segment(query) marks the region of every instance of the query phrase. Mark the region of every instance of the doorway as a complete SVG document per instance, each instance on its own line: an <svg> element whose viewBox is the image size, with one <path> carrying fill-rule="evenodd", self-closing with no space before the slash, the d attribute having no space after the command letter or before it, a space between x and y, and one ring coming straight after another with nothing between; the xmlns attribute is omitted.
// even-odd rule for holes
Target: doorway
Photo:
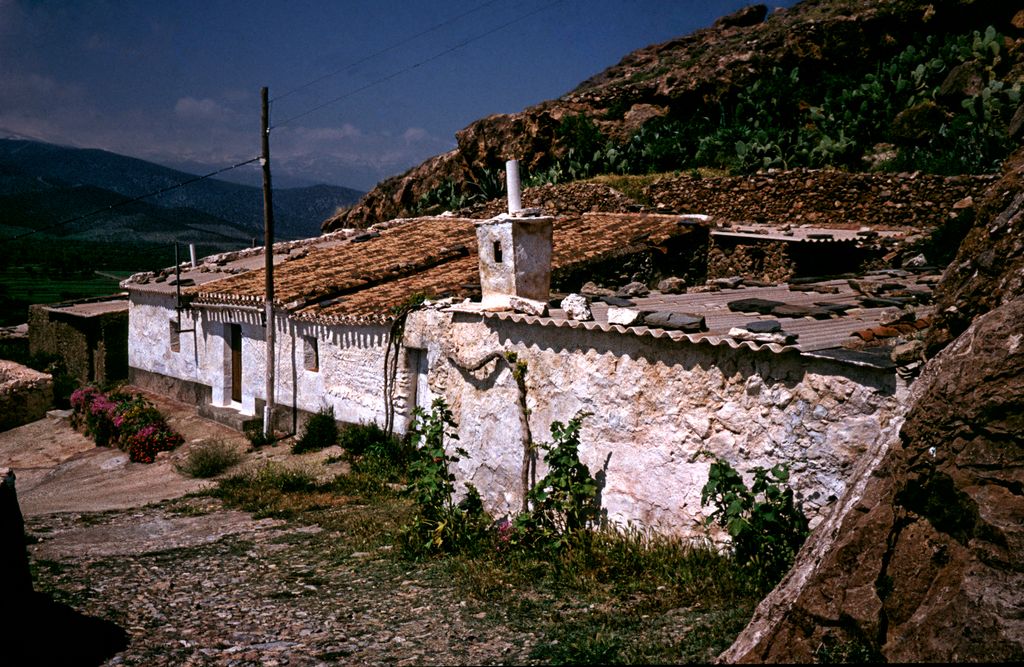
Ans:
<svg viewBox="0 0 1024 667"><path fill-rule="evenodd" d="M242 339L241 326L233 323L230 328L231 374L231 401L240 403L242 400Z"/></svg>

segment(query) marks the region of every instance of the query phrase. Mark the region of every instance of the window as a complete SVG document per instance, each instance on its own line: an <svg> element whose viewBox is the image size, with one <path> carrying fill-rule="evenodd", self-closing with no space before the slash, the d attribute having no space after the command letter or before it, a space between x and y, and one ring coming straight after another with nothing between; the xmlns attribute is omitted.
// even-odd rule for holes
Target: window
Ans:
<svg viewBox="0 0 1024 667"><path fill-rule="evenodd" d="M169 321L169 336L170 348L172 352L180 352L180 325L176 318Z"/></svg>
<svg viewBox="0 0 1024 667"><path fill-rule="evenodd" d="M502 254L502 247L500 241L493 241L493 257L495 263L502 263L503 259Z"/></svg>
<svg viewBox="0 0 1024 667"><path fill-rule="evenodd" d="M319 372L319 362L318 339L312 336L303 336L303 364L306 371Z"/></svg>

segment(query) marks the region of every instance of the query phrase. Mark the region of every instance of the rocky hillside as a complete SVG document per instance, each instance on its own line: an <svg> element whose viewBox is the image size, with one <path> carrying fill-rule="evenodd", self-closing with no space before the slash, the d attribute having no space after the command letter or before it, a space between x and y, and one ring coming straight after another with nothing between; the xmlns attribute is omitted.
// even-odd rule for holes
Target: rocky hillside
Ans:
<svg viewBox="0 0 1024 667"><path fill-rule="evenodd" d="M1019 84L1024 78L1024 12L1003 0L804 0L791 8L771 13L759 4L719 20L713 27L632 53L566 95L513 114L483 118L457 133L457 148L378 185L356 205L323 223L324 231L367 224L404 215L456 209L501 195L505 159L519 158L527 186L571 182L602 174L638 174L692 170L709 167L737 175L773 169L838 167L850 171L926 172L945 175L995 173L1024 126Z"/></svg>
<svg viewBox="0 0 1024 667"><path fill-rule="evenodd" d="M979 207L977 219L937 288L937 322L930 335L932 357L911 390L906 419L897 437L869 453L834 514L819 526L801 551L791 572L761 605L754 618L720 662L1019 662L1024 659L1024 586L1020 585L1024 562L1024 322L1024 146L1007 159L1003 177L988 190Z"/></svg>

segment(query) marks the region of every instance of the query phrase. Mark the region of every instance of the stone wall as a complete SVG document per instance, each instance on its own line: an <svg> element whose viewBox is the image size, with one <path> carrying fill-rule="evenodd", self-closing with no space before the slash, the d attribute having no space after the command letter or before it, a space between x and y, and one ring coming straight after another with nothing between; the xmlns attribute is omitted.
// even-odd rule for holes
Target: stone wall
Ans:
<svg viewBox="0 0 1024 667"><path fill-rule="evenodd" d="M741 471L782 462L791 465L793 487L801 493L813 525L844 491L857 458L879 439L899 411L896 381L890 374L800 356L692 344L619 333L531 325L468 314L418 314L410 319L405 343L431 349L430 390L445 397L459 422L460 443L471 455L460 463L459 475L479 488L489 509L499 515L517 511L522 503L523 422L518 400L518 388L506 363L497 358L475 371L467 370L494 351L513 351L527 364L528 426L535 442L549 441L551 421L567 421L581 411L588 412L581 433L581 457L594 473L604 470L603 506L613 521L632 521L677 534L702 535L700 495L711 461L703 452L726 458ZM545 472L542 460L538 466L538 479Z"/></svg>
<svg viewBox="0 0 1024 667"><path fill-rule="evenodd" d="M10 361L0 360L0 431L8 429L43 418L52 406L53 400L53 381L51 376Z"/></svg>
<svg viewBox="0 0 1024 667"><path fill-rule="evenodd" d="M127 310L122 310L87 316L76 315L72 308L60 309L50 305L34 304L29 307L29 350L32 355L46 354L58 357L62 360L69 375L80 383L105 383L128 378Z"/></svg>

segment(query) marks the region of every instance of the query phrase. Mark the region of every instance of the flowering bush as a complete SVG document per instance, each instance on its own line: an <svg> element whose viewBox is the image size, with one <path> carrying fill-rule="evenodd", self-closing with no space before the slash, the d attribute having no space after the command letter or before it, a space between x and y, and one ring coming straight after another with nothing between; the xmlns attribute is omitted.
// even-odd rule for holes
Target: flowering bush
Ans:
<svg viewBox="0 0 1024 667"><path fill-rule="evenodd" d="M182 444L183 440L182 436L166 427L162 428L155 424L149 424L127 438L123 448L129 455L131 461L146 463L152 463L160 451L169 451Z"/></svg>
<svg viewBox="0 0 1024 667"><path fill-rule="evenodd" d="M171 429L155 406L140 395L120 392L105 394L95 387L87 386L74 391L70 397L73 410L72 424L87 435L92 436L98 446L116 445L128 453L131 461L149 463L154 461L158 452L172 450L183 442L182 436Z"/></svg>

